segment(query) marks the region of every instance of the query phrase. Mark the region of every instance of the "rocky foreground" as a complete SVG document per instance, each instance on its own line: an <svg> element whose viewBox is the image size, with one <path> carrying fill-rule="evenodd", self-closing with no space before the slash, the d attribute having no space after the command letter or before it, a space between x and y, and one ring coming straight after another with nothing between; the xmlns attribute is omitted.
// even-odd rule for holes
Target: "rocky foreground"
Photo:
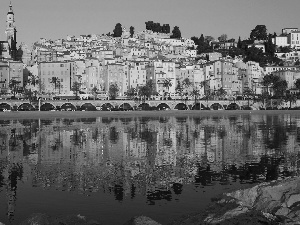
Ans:
<svg viewBox="0 0 300 225"><path fill-rule="evenodd" d="M170 225L185 225L214 224L227 225L238 224L245 225L254 224L252 225L261 224L267 225L284 224L289 225L300 224L300 176L279 181L274 181L266 183L262 183L249 189L240 190L229 193L226 193L213 200L213 203L203 212L196 213L179 218L170 223ZM75 225L102 225L98 221L88 220L84 217L79 215L75 216L68 216L55 218L44 214L36 214L31 216L26 220L21 223L21 225ZM138 216L122 224L125 225L159 225L161 224L145 216Z"/></svg>
<svg viewBox="0 0 300 225"><path fill-rule="evenodd" d="M243 225L254 224L300 224L300 177L293 178L289 178L281 181L274 181L266 183L262 183L249 189L240 190L224 194L218 198L216 198L206 211L198 214L189 215L176 221L171 223L172 225L213 224L218 224L223 225L228 224L239 224Z"/></svg>

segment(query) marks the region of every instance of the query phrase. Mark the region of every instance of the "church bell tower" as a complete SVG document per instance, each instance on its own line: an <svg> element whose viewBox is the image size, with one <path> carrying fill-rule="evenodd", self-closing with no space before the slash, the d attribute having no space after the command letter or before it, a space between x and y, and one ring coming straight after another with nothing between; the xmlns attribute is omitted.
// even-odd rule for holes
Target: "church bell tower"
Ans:
<svg viewBox="0 0 300 225"><path fill-rule="evenodd" d="M7 14L6 26L6 30L5 30L7 42L9 43L10 49L10 54L12 59L16 60L16 54L17 50L16 43L17 45L16 38L16 29L14 15L11 2L10 3L9 10Z"/></svg>

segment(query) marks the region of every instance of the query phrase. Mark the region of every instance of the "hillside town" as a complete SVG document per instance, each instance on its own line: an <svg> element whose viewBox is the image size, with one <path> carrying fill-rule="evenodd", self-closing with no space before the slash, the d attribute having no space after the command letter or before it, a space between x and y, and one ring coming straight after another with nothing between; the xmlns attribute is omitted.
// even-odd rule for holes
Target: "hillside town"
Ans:
<svg viewBox="0 0 300 225"><path fill-rule="evenodd" d="M190 98L194 96L201 98L206 97L231 98L248 94L261 95L265 94L283 96L287 93L297 94L300 87L300 69L299 65L300 49L300 30L296 28L283 28L281 34L267 34L266 25L257 25L250 33L249 39L243 40L228 39L226 33L216 39L210 36L184 38L176 25L171 32L169 24L161 25L152 21L146 22L146 30L137 33L132 26L128 30L118 22L112 34L93 34L74 36L70 35L62 39L52 40L41 38L31 46L22 43L17 47L17 35L16 24L12 5L10 5L7 15L6 28L6 40L0 42L0 86L1 96L21 97L30 98L34 96L47 96L51 98L62 96L72 96L77 98L118 99L140 97L157 99L175 99Z"/></svg>

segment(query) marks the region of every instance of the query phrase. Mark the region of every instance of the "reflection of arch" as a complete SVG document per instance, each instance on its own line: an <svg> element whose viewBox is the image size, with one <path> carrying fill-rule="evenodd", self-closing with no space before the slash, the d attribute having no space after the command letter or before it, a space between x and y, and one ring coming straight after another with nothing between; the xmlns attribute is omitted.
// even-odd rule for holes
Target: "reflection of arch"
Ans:
<svg viewBox="0 0 300 225"><path fill-rule="evenodd" d="M11 106L7 103L1 103L0 106L0 111L9 110L11 110Z"/></svg>
<svg viewBox="0 0 300 225"><path fill-rule="evenodd" d="M55 105L54 107L51 103L46 103L42 105L40 109L42 111L47 111L54 110L55 109Z"/></svg>
<svg viewBox="0 0 300 225"><path fill-rule="evenodd" d="M114 108L112 104L108 103L106 103L102 105L100 109L102 110L100 111L110 111Z"/></svg>
<svg viewBox="0 0 300 225"><path fill-rule="evenodd" d="M72 104L70 103L66 103L62 105L61 108L62 111L76 111L76 107Z"/></svg>
<svg viewBox="0 0 300 225"><path fill-rule="evenodd" d="M21 104L18 108L18 111L35 111L35 108L29 103L25 103Z"/></svg>
<svg viewBox="0 0 300 225"><path fill-rule="evenodd" d="M151 107L150 106L148 103L143 103L139 105L138 108L142 110L150 110Z"/></svg>
<svg viewBox="0 0 300 225"><path fill-rule="evenodd" d="M178 103L175 107L174 109L181 110L188 110L188 106L186 104L182 103Z"/></svg>
<svg viewBox="0 0 300 225"><path fill-rule="evenodd" d="M170 108L166 103L162 103L158 105L157 108L159 110L170 110Z"/></svg>
<svg viewBox="0 0 300 225"><path fill-rule="evenodd" d="M89 103L84 103L80 108L81 111L96 111L97 110L95 106L93 104Z"/></svg>
<svg viewBox="0 0 300 225"><path fill-rule="evenodd" d="M120 105L119 108L120 110L125 111L133 110L132 106L128 103L124 103Z"/></svg>
<svg viewBox="0 0 300 225"><path fill-rule="evenodd" d="M240 110L240 106L238 104L234 103L230 103L227 107L226 109L229 110Z"/></svg>
<svg viewBox="0 0 300 225"><path fill-rule="evenodd" d="M222 110L223 108L223 106L219 103L213 103L210 107L210 109L215 110Z"/></svg>

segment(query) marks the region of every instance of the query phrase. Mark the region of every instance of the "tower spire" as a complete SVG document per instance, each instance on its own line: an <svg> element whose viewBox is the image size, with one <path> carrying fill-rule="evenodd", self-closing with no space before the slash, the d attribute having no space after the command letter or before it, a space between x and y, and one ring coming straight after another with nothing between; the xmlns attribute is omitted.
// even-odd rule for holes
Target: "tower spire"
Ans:
<svg viewBox="0 0 300 225"><path fill-rule="evenodd" d="M15 14L13 12L11 0L10 2L8 14Z"/></svg>

